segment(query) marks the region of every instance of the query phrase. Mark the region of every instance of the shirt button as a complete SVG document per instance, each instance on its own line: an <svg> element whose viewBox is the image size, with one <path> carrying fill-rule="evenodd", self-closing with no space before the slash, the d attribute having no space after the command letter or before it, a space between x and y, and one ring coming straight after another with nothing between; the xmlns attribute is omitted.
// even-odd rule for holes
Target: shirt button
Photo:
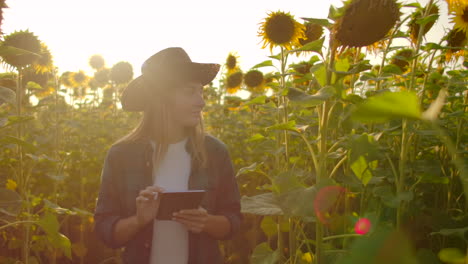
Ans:
<svg viewBox="0 0 468 264"><path fill-rule="evenodd" d="M149 243L147 242L145 242L144 245L145 248L149 248Z"/></svg>

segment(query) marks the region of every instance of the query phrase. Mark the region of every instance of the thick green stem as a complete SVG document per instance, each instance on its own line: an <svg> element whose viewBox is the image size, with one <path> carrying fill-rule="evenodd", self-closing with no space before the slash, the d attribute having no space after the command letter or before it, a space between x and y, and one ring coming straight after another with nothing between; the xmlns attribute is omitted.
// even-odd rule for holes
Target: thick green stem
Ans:
<svg viewBox="0 0 468 264"><path fill-rule="evenodd" d="M290 217L289 220L289 250L291 263L295 263L296 255L296 234L295 223L294 218Z"/></svg>

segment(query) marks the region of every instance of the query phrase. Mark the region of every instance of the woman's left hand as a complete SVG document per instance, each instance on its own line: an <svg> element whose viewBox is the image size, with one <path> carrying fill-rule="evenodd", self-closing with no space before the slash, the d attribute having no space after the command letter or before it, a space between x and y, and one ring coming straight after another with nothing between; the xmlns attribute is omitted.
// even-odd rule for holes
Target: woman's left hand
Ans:
<svg viewBox="0 0 468 264"><path fill-rule="evenodd" d="M199 209L192 209L182 210L176 213L174 213L173 220L178 222L186 226L188 230L195 233L199 233L205 231L205 228L208 221L209 215L205 209L201 207L197 208Z"/></svg>

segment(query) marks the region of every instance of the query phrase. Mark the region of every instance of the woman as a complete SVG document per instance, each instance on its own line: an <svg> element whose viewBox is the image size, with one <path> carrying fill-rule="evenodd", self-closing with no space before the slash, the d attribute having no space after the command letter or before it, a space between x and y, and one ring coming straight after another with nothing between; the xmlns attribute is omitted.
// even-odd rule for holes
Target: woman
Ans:
<svg viewBox="0 0 468 264"><path fill-rule="evenodd" d="M205 104L202 95L203 86L212 81L219 70L219 64L193 63L182 48L168 48L157 53L146 60L142 67L142 74L127 86L122 95L122 108L128 111L143 111L143 119L134 131L114 144L108 152L104 165L100 190L95 213L95 230L100 239L108 246L113 248L126 247L123 256L124 263L138 263L162 264L191 263L210 264L223 263L216 240L229 239L239 230L241 220L240 207L240 197L230 157L225 145L217 139L204 133L202 124L201 111ZM166 190L186 190L189 189L202 189L206 191L200 208L175 212L173 220L155 220L159 204L158 194Z"/></svg>

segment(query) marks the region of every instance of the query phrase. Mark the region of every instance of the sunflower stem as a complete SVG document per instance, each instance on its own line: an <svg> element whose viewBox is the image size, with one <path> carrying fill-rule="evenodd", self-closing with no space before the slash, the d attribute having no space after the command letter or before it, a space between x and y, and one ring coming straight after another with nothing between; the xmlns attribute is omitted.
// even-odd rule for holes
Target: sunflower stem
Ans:
<svg viewBox="0 0 468 264"><path fill-rule="evenodd" d="M399 175L399 183L397 186L397 195L399 195L405 191L405 185L407 173L406 165L408 157L408 149L410 142L410 137L408 129L408 121L405 117L402 121L402 128L401 147L400 152ZM419 52L424 32L425 25L421 25L419 29L415 50L416 58L414 58L411 69L410 83L409 87L409 91L415 91L415 85L416 69L419 58ZM401 229L403 218L403 214L405 202L400 201L397 210L397 216L396 223L397 229ZM433 3L433 0L430 0L426 7L423 18L428 15Z"/></svg>

